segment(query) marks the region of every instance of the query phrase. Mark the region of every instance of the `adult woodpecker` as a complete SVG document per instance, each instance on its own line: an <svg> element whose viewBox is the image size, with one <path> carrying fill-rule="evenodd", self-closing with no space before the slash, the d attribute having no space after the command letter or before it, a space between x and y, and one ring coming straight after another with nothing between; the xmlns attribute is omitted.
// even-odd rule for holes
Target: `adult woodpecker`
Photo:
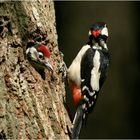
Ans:
<svg viewBox="0 0 140 140"><path fill-rule="evenodd" d="M49 59L51 55L49 48L46 46L41 44L35 43L31 41L32 42L29 42L27 46L26 53L27 58L32 66L39 72L41 71L41 74L43 69L43 72L46 67L49 71L53 71L52 65L50 64Z"/></svg>
<svg viewBox="0 0 140 140"><path fill-rule="evenodd" d="M68 69L68 74L69 84L72 91L73 99L74 103L76 107L76 111L73 122L72 136L71 137L76 140L79 136L82 125L86 122L88 114L91 113L95 105L98 95L99 92L102 86L107 75L107 71L109 63L109 55L107 46L106 42L108 37L108 31L106 23L102 22L98 22L94 24L93 24L89 31L89 42L81 48L81 49L77 55Z"/></svg>

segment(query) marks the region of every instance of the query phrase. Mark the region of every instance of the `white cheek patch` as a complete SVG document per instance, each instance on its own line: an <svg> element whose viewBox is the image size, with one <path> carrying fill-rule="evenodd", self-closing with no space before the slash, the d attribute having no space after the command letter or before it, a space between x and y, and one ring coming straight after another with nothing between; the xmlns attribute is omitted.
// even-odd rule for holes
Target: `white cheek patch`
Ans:
<svg viewBox="0 0 140 140"><path fill-rule="evenodd" d="M37 55L37 51L34 47L30 47L32 48L28 48L26 51L26 54L29 54L30 52L30 57L33 57L30 59L32 59L36 60L37 58L36 53Z"/></svg>
<svg viewBox="0 0 140 140"><path fill-rule="evenodd" d="M101 32L102 35L106 35L108 38L108 31L107 27L104 27Z"/></svg>
<svg viewBox="0 0 140 140"><path fill-rule="evenodd" d="M89 36L91 35L91 31L89 29L89 34L88 32Z"/></svg>
<svg viewBox="0 0 140 140"><path fill-rule="evenodd" d="M27 54L30 52L30 48L29 47L26 51L26 55Z"/></svg>

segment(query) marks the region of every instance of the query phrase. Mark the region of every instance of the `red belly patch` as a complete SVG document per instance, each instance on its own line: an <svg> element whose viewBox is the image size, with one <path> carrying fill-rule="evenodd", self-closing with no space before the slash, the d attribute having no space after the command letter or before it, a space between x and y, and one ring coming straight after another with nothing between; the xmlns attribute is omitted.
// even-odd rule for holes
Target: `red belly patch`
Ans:
<svg viewBox="0 0 140 140"><path fill-rule="evenodd" d="M78 104L83 98L83 95L82 97L81 92L80 86L79 88L74 82L70 81L70 87L72 91L73 101L76 108Z"/></svg>

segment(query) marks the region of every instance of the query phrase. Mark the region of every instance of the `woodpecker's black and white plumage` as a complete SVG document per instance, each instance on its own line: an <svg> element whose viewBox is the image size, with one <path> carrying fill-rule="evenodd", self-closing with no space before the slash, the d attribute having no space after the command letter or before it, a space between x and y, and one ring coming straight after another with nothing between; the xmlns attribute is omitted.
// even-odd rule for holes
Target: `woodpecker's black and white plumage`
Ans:
<svg viewBox="0 0 140 140"><path fill-rule="evenodd" d="M49 48L46 46L45 45L32 42L29 42L27 46L26 53L27 58L30 63L37 71L42 70L44 70L46 67L49 71L53 71L53 70L52 66L49 61L51 54Z"/></svg>
<svg viewBox="0 0 140 140"><path fill-rule="evenodd" d="M109 62L109 55L107 46L106 41L108 37L108 30L106 24L103 22L98 22L94 24L93 24L89 31L89 42L81 48L81 49L77 55L68 69L68 74L69 84L72 91L73 96L73 100L76 107L77 108L73 122L72 137L73 139L77 139L79 136L80 131L83 123L84 123L87 118L88 114L91 113L95 105L98 95L99 92L102 86L107 75L107 73Z"/></svg>

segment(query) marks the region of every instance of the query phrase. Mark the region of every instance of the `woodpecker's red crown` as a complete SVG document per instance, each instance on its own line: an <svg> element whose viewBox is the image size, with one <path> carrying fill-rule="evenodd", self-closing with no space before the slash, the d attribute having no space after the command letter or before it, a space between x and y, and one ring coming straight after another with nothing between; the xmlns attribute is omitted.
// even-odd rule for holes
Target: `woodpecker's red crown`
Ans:
<svg viewBox="0 0 140 140"><path fill-rule="evenodd" d="M39 51L43 53L45 57L50 58L51 54L51 53L48 47L44 45L43 46L42 44L38 46L37 49Z"/></svg>

